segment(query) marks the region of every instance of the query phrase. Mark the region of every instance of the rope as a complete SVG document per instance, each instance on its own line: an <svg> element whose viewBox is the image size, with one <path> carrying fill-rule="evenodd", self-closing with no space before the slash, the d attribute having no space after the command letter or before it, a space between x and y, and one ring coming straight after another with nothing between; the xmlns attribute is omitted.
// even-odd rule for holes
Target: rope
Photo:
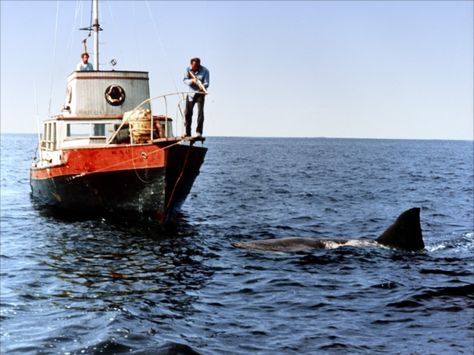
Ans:
<svg viewBox="0 0 474 355"><path fill-rule="evenodd" d="M141 178L135 165L135 159L131 160L133 161L134 171L136 176L141 182L145 184L149 184L150 182L151 181L146 180L143 178Z"/></svg>
<svg viewBox="0 0 474 355"><path fill-rule="evenodd" d="M178 185L180 182L184 174L185 169L187 164L191 149L191 144L188 149L184 163L180 174L173 188L172 192L168 201L167 208L168 209L170 208Z"/></svg>
<svg viewBox="0 0 474 355"><path fill-rule="evenodd" d="M132 155L132 150L130 150L130 155L132 158L130 159L133 165L134 170L135 174L140 181L145 184L151 183L149 182L151 181L146 181L145 179L140 177L139 173L135 164L135 162L136 158L133 158ZM142 151L141 157L148 159L148 154L146 153L144 153ZM153 135L153 131L152 129L152 133ZM145 158L144 155L144 154L145 154ZM162 149L164 149L163 147Z"/></svg>
<svg viewBox="0 0 474 355"><path fill-rule="evenodd" d="M133 162L136 160L141 158L143 157L136 157L118 163L109 165L103 168L93 171L85 173L81 173L70 177L71 180L88 175L95 173L97 173L108 170L111 168L122 165L131 162L135 163ZM181 143L185 139L182 139L178 141L177 142L165 147L156 150L149 153L148 152L148 156L155 154L163 150L165 150L170 148Z"/></svg>

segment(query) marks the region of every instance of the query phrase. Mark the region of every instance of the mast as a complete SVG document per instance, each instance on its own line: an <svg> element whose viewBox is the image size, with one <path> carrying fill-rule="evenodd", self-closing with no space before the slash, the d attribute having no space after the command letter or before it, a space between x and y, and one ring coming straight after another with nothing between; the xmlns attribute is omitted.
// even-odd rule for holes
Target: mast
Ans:
<svg viewBox="0 0 474 355"><path fill-rule="evenodd" d="M92 25L94 33L94 68L97 72L99 69L99 35L100 27L98 17L99 17L99 13L98 0L93 0L93 23Z"/></svg>

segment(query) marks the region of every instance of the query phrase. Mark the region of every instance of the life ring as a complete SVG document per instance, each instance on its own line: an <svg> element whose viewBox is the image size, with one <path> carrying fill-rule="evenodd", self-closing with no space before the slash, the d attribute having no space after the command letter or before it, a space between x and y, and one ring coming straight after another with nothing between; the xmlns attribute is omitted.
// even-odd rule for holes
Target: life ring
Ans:
<svg viewBox="0 0 474 355"><path fill-rule="evenodd" d="M124 89L121 86L117 85L109 85L105 91L105 98L108 103L113 106L117 106L122 105L125 100L126 97Z"/></svg>

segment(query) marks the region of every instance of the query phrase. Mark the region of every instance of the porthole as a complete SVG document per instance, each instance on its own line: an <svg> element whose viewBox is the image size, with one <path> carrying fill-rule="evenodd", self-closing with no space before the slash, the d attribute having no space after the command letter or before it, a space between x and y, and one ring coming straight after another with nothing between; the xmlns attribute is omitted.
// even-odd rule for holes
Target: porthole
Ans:
<svg viewBox="0 0 474 355"><path fill-rule="evenodd" d="M122 105L125 100L126 95L124 90L121 86L117 85L109 85L105 91L105 98L108 103L113 106L117 106Z"/></svg>

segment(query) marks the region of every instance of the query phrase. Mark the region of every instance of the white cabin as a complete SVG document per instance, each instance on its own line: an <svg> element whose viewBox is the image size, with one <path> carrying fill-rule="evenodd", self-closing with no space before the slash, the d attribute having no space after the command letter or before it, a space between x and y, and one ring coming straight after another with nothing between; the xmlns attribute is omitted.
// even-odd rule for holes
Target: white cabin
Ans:
<svg viewBox="0 0 474 355"><path fill-rule="evenodd" d="M148 72L120 71L75 71L67 79L67 94L62 117L69 119L76 119L96 117L103 119L122 117L123 113L131 110L150 97ZM150 104L146 103L142 108L150 109Z"/></svg>
<svg viewBox="0 0 474 355"><path fill-rule="evenodd" d="M55 151L65 148L72 147L107 144L121 124L125 113L130 111L142 104L140 108L151 111L150 102L142 103L150 98L148 73L136 71L74 71L67 79L67 92L64 106L61 113L53 118L44 122L41 144L41 151ZM173 136L171 119L163 116L156 116L152 118L160 124L160 138L168 138ZM122 143L130 143L130 140L122 139Z"/></svg>

